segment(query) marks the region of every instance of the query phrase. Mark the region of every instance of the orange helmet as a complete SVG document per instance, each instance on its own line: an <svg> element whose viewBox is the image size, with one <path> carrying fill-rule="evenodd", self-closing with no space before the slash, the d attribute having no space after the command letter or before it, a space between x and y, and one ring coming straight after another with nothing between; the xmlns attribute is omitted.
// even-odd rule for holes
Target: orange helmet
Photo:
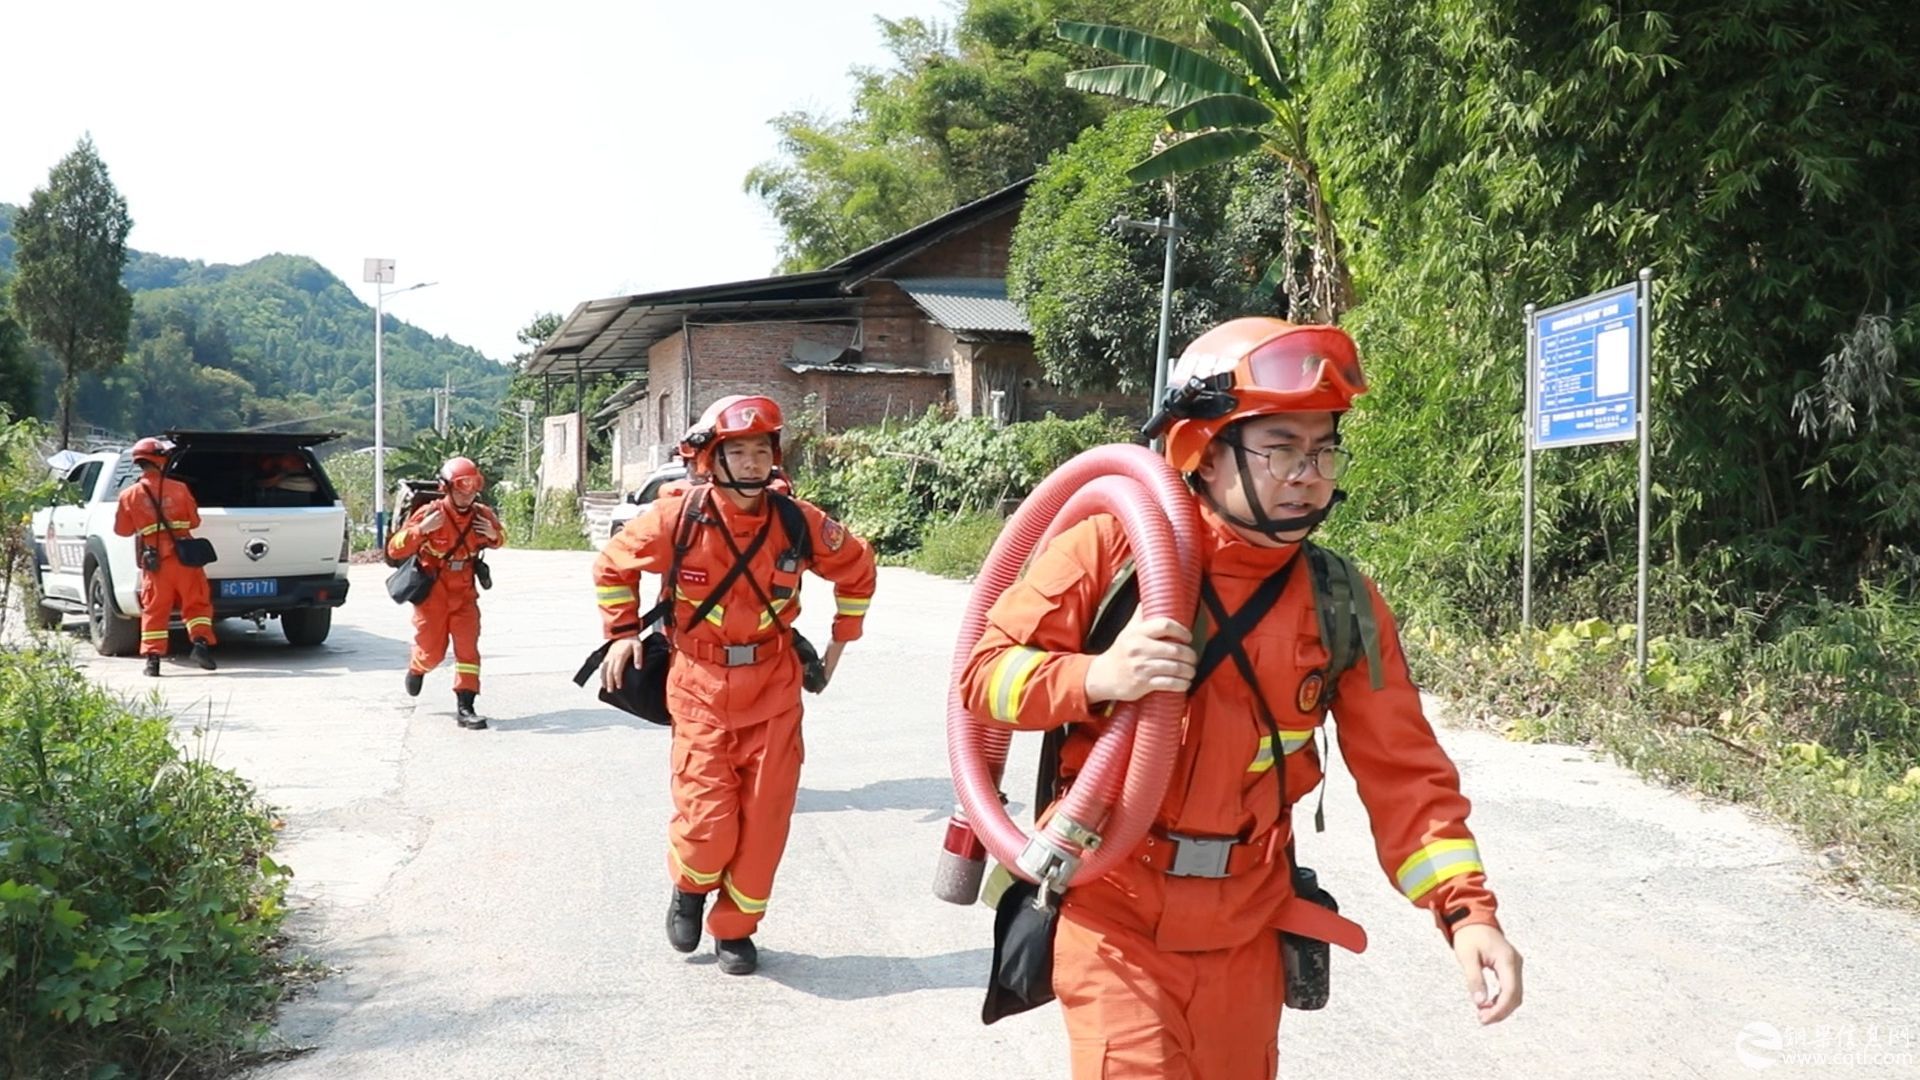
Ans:
<svg viewBox="0 0 1920 1080"><path fill-rule="evenodd" d="M169 447L164 441L156 437L146 437L135 442L131 448L131 458L137 464L150 464L158 468L164 468L168 458Z"/></svg>
<svg viewBox="0 0 1920 1080"><path fill-rule="evenodd" d="M440 471L440 477L447 485L450 491L462 494L476 495L485 487L485 481L480 469L471 459L463 456L457 456L446 460Z"/></svg>
<svg viewBox="0 0 1920 1080"><path fill-rule="evenodd" d="M1224 322L1193 340L1172 369L1161 414L1150 425L1149 436L1167 431L1166 455L1170 463L1182 473L1198 470L1208 444L1228 425L1250 417L1285 412L1346 411L1367 387L1355 344L1345 331L1331 325L1298 325L1272 317L1245 317Z"/></svg>
<svg viewBox="0 0 1920 1080"><path fill-rule="evenodd" d="M780 462L780 437L783 426L783 416L779 405L771 398L760 395L731 395L717 400L707 408L688 430L680 445L681 454L689 460L692 471L710 473L713 455L717 447L727 439L762 434L770 438L776 465Z"/></svg>

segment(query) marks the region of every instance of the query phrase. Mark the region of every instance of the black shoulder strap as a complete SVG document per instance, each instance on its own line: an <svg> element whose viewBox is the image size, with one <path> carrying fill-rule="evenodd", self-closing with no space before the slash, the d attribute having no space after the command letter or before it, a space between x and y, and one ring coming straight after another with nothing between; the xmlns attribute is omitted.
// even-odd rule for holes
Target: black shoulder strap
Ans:
<svg viewBox="0 0 1920 1080"><path fill-rule="evenodd" d="M711 589L692 614L687 624L687 629L697 626L719 603L721 598L728 593L741 578L747 576L753 558L765 544L773 525L769 519L761 527L744 550L734 547L731 536L722 524L721 535L735 559L734 564ZM677 557L681 549L676 549Z"/></svg>
<svg viewBox="0 0 1920 1080"><path fill-rule="evenodd" d="M677 597L678 585L684 555L691 549L695 532L704 519L703 508L710 489L707 485L697 485L684 494L673 535L673 552L668 571L663 579L661 596L654 606L641 617L642 628L661 620L671 621L670 616Z"/></svg>
<svg viewBox="0 0 1920 1080"><path fill-rule="evenodd" d="M787 554L803 563L811 562L813 555L811 531L805 514L796 500L778 492L768 491L767 495L775 512L780 520L788 541Z"/></svg>
<svg viewBox="0 0 1920 1080"><path fill-rule="evenodd" d="M1240 608L1228 615L1206 576L1202 577L1201 588L1204 610L1211 614L1217 625L1216 631L1201 652L1192 685L1195 689L1216 669L1221 661L1231 657L1241 668L1257 698L1261 692L1250 676L1251 666L1245 659L1241 640L1271 611L1300 560L1295 556L1267 577Z"/></svg>
<svg viewBox="0 0 1920 1080"><path fill-rule="evenodd" d="M163 473L162 477L157 478L155 488L147 490L148 496L154 507L157 519L156 523L171 537L178 543L180 538L166 515L161 497L164 493L164 486L166 479Z"/></svg>

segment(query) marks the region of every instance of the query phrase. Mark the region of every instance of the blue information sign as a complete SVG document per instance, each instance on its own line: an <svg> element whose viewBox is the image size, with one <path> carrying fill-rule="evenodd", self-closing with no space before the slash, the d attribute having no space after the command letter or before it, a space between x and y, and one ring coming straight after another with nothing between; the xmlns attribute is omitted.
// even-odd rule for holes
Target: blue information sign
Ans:
<svg viewBox="0 0 1920 1080"><path fill-rule="evenodd" d="M1531 376L1532 448L1539 449L1636 439L1641 365L1637 287L1631 284L1535 313L1532 354L1529 358Z"/></svg>

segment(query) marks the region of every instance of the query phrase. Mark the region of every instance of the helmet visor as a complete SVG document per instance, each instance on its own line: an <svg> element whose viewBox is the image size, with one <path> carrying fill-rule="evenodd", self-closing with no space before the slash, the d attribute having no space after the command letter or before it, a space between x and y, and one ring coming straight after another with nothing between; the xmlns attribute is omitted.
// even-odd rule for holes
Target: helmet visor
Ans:
<svg viewBox="0 0 1920 1080"><path fill-rule="evenodd" d="M1245 364L1251 385L1237 385L1235 389L1258 389L1280 393L1295 393L1317 389L1326 381L1336 382L1350 395L1365 391L1366 383L1351 339L1339 329L1315 327L1295 330L1261 345L1248 356Z"/></svg>

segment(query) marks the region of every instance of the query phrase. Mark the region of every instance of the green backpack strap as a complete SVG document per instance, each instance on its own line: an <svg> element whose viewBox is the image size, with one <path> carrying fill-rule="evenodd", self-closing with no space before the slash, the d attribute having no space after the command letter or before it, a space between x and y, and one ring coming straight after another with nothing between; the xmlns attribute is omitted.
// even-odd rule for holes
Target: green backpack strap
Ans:
<svg viewBox="0 0 1920 1080"><path fill-rule="evenodd" d="M1314 591L1316 612L1323 642L1329 651L1328 692L1330 696L1340 676L1355 665L1363 653L1368 663L1370 684L1374 690L1384 689L1379 628L1364 577L1351 561L1334 552L1307 541L1305 545Z"/></svg>
<svg viewBox="0 0 1920 1080"><path fill-rule="evenodd" d="M1109 649L1139 607L1139 587L1136 564L1128 559L1119 569L1096 607L1090 630L1083 648L1086 653L1101 653ZM1205 651L1210 623L1204 605L1198 605L1190 627L1193 637L1191 646L1197 654Z"/></svg>

